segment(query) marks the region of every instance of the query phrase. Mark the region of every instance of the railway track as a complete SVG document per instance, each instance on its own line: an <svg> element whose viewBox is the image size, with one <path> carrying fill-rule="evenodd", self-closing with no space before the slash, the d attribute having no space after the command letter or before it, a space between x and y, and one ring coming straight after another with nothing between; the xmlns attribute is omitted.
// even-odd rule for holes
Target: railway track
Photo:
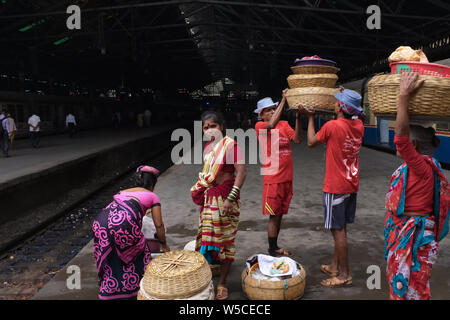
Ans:
<svg viewBox="0 0 450 320"><path fill-rule="evenodd" d="M59 212L46 221L44 221L31 230L25 235L10 242L0 250L0 300L24 300L32 298L37 291L53 278L54 274L68 263L92 238L92 223L99 210L103 208L112 200L112 196L120 190L133 186L135 165L129 170L106 183L82 198L68 208ZM163 139L159 139L158 146L147 161L157 168L162 172L166 171L172 164L171 157L172 144L168 143ZM0 236L5 237L11 236L6 234Z"/></svg>

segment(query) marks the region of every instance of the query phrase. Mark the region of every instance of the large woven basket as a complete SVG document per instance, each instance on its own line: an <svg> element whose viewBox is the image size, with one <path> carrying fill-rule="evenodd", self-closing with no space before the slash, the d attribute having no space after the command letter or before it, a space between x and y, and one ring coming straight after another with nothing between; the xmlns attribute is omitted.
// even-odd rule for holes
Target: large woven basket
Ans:
<svg viewBox="0 0 450 320"><path fill-rule="evenodd" d="M211 269L203 255L195 251L183 250L178 250L165 253L152 260L147 267L141 285L148 295L160 299L171 300L176 299L189 298L203 291L209 284L212 278Z"/></svg>
<svg viewBox="0 0 450 320"><path fill-rule="evenodd" d="M292 72L295 74L337 74L337 72L341 70L340 69L336 67L330 66L310 65L306 65L308 66L295 66L291 67Z"/></svg>
<svg viewBox="0 0 450 320"><path fill-rule="evenodd" d="M306 87L304 88L299 88L289 89L286 94L286 98L290 109L297 109L298 105L301 104L306 107L317 109L328 110L334 110L334 106L337 100L334 96L340 89L327 88L315 87Z"/></svg>
<svg viewBox="0 0 450 320"><path fill-rule="evenodd" d="M242 282L242 287L247 296L251 300L295 300L299 299L303 296L306 284L306 273L303 267L297 262L297 267L301 270L299 275L285 280L279 281L260 280L252 277L251 274L255 265L248 271L244 269L241 276Z"/></svg>
<svg viewBox="0 0 450 320"><path fill-rule="evenodd" d="M215 300L215 294L213 281L210 281L209 285L201 292L195 295L188 298L178 298L174 300ZM163 299L159 299L150 295L144 290L144 289L142 285L137 296L137 300L165 300Z"/></svg>
<svg viewBox="0 0 450 320"><path fill-rule="evenodd" d="M335 74L292 74L287 79L290 89L296 88L309 87L316 87L333 88L338 80L338 76Z"/></svg>
<svg viewBox="0 0 450 320"><path fill-rule="evenodd" d="M450 78L439 77L431 76L419 75L419 79L425 79L424 84L410 97L408 113L412 115L443 116L446 117L450 116ZM369 102L371 110L375 114L395 114L397 111L399 90L401 75L376 75L369 81L368 86Z"/></svg>

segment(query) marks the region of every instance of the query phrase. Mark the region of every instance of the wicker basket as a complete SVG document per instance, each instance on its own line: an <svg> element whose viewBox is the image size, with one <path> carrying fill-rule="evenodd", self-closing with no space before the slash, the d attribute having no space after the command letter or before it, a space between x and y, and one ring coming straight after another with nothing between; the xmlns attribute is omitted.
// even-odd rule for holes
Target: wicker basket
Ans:
<svg viewBox="0 0 450 320"><path fill-rule="evenodd" d="M292 74L287 79L290 89L296 88L309 87L315 87L334 88L335 85L339 77L335 74Z"/></svg>
<svg viewBox="0 0 450 320"><path fill-rule="evenodd" d="M212 278L211 269L203 255L195 251L183 250L178 250L165 253L152 260L147 267L142 282L142 289L149 295L156 298L169 300L187 298L191 297L203 291L209 284Z"/></svg>
<svg viewBox="0 0 450 320"><path fill-rule="evenodd" d="M409 102L409 114L413 115L442 116L446 117L450 116L450 78L437 77L431 76L419 75L419 79L425 79L424 85L411 95ZM368 84L369 103L371 109L374 114L396 114L397 110L399 90L401 75L377 75L372 78Z"/></svg>
<svg viewBox="0 0 450 320"><path fill-rule="evenodd" d="M257 265L257 263L248 271L244 269L241 276L242 282L242 287L247 296L251 300L295 300L300 299L303 295L306 284L306 273L303 267L297 262L297 266L300 270L300 275L281 281L277 281L261 280L254 278L250 275L251 273Z"/></svg>
<svg viewBox="0 0 450 320"><path fill-rule="evenodd" d="M337 72L341 70L340 69L336 67L330 66L310 65L306 65L308 66L295 66L291 67L292 72L295 74L337 74Z"/></svg>
<svg viewBox="0 0 450 320"><path fill-rule="evenodd" d="M201 292L195 295L188 298L179 298L175 300L215 300L215 293L213 281L211 281L207 287ZM159 299L154 297L150 295L146 292L145 291L141 285L141 287L137 296L137 300L165 300L163 299Z"/></svg>
<svg viewBox="0 0 450 320"><path fill-rule="evenodd" d="M297 109L298 104L301 104L306 107L317 109L330 110L334 110L334 106L337 100L334 96L340 89L327 88L315 87L307 87L305 88L301 88L289 89L286 95L286 98L290 109Z"/></svg>

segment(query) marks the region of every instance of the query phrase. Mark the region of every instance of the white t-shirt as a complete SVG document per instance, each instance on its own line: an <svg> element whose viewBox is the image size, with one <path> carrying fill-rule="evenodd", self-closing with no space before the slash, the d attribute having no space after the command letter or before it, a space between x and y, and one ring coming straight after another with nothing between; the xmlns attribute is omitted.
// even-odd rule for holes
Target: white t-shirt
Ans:
<svg viewBox="0 0 450 320"><path fill-rule="evenodd" d="M76 121L74 115L70 114L68 114L66 118L66 125L67 127L68 123L74 123L76 126Z"/></svg>
<svg viewBox="0 0 450 320"><path fill-rule="evenodd" d="M29 127L29 131L32 132L38 132L40 131L40 127L34 128L32 126L36 127L40 121L41 121L39 116L35 115L34 115L29 118L28 123L30 125Z"/></svg>

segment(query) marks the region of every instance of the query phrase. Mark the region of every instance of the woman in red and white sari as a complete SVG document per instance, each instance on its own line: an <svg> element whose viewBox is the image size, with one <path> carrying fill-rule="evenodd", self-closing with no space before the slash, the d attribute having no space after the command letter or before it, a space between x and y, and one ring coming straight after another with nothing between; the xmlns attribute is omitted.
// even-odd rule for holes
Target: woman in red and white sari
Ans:
<svg viewBox="0 0 450 320"><path fill-rule="evenodd" d="M204 166L195 185L191 189L192 200L200 206L199 226L196 244L196 250L203 254L210 264L221 264L220 277L217 289L217 299L223 300L228 298L228 291L226 285L226 279L235 255L235 243L240 212L240 189L244 183L246 175L245 164L238 144L232 139L224 135L225 125L222 116L215 112L207 111L202 116L203 133L212 140L205 145L204 160Z"/></svg>

